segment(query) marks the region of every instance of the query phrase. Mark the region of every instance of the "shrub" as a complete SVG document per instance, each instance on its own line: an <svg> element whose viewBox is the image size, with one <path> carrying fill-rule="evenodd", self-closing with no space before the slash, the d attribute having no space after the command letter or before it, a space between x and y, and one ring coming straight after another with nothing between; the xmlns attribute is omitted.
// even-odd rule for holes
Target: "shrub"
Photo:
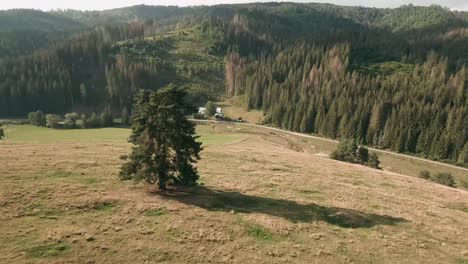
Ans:
<svg viewBox="0 0 468 264"><path fill-rule="evenodd" d="M90 117L88 118L87 122L88 128L95 128L99 127L101 123L100 119L96 113L92 113Z"/></svg>
<svg viewBox="0 0 468 264"><path fill-rule="evenodd" d="M82 114L81 117L82 122L81 126L84 130L85 129L89 128L88 118L86 114Z"/></svg>
<svg viewBox="0 0 468 264"><path fill-rule="evenodd" d="M357 160L361 163L363 164L368 163L369 159L369 152L367 148L363 146L360 146L357 151Z"/></svg>
<svg viewBox="0 0 468 264"><path fill-rule="evenodd" d="M61 125L59 123L61 120L60 116L52 114L48 114L47 116L46 114L46 126L50 128L57 128Z"/></svg>
<svg viewBox="0 0 468 264"><path fill-rule="evenodd" d="M82 114L81 117L82 123L81 127L85 129L94 128L100 127L101 122L99 117L95 114L97 113L93 113L89 116L85 115L87 114Z"/></svg>
<svg viewBox="0 0 468 264"><path fill-rule="evenodd" d="M100 118L100 125L103 127L109 127L113 125L113 118L112 113L109 107L105 107L107 108L101 113L99 120Z"/></svg>
<svg viewBox="0 0 468 264"><path fill-rule="evenodd" d="M126 107L124 107L122 111L121 118L122 125L129 125L130 123L130 115Z"/></svg>
<svg viewBox="0 0 468 264"><path fill-rule="evenodd" d="M209 101L208 101L206 105L206 113L208 116L212 116L216 114L216 106L213 102Z"/></svg>
<svg viewBox="0 0 468 264"><path fill-rule="evenodd" d="M457 165L465 167L468 167L468 141L464 146L462 150L459 155L457 162Z"/></svg>
<svg viewBox="0 0 468 264"><path fill-rule="evenodd" d="M456 187L456 185L453 176L449 173L439 173L433 177L432 180L437 183L451 187Z"/></svg>
<svg viewBox="0 0 468 264"><path fill-rule="evenodd" d="M79 114L75 113L67 113L65 116L64 124L64 128L69 129L73 129L77 127L76 123L79 118Z"/></svg>
<svg viewBox="0 0 468 264"><path fill-rule="evenodd" d="M374 168L379 168L380 162L377 154L373 153L369 154L369 150L363 146L358 146L355 140L351 140L342 140L338 145L337 149L329 155L333 159L353 163L357 163L365 165Z"/></svg>
<svg viewBox="0 0 468 264"><path fill-rule="evenodd" d="M2 129L0 124L0 140L2 140L5 136L3 128Z"/></svg>
<svg viewBox="0 0 468 264"><path fill-rule="evenodd" d="M426 180L431 178L431 175L429 171L425 170L421 171L420 170L419 177L419 178L426 179Z"/></svg>
<svg viewBox="0 0 468 264"><path fill-rule="evenodd" d="M354 163L357 163L357 151L358 147L355 141L356 140L342 140L338 145L337 150L333 151L330 157L333 159Z"/></svg>
<svg viewBox="0 0 468 264"><path fill-rule="evenodd" d="M369 159L367 163L368 166L372 168L379 169L380 169L380 162L378 154L377 154L374 152L370 154Z"/></svg>
<svg viewBox="0 0 468 264"><path fill-rule="evenodd" d="M28 120L31 125L40 126L46 126L46 117L44 113L40 110L39 110L35 112L30 112L28 115Z"/></svg>

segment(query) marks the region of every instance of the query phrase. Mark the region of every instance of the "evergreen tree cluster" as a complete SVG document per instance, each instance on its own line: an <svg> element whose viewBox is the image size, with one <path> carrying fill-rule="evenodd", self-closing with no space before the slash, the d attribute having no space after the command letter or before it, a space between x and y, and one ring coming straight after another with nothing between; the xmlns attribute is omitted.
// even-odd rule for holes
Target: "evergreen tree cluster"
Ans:
<svg viewBox="0 0 468 264"><path fill-rule="evenodd" d="M28 113L28 120L29 124L36 126L40 126L52 128L56 128L73 129L82 128L86 129L91 128L108 127L112 127L114 124L114 118L112 113L109 107L106 107L102 113L100 114L93 113L89 115L87 114L79 114L75 112L70 113L66 113L63 117L59 115L53 114L45 114L40 110ZM122 114L122 120L121 124L125 126L129 124L129 112L125 108ZM78 122L81 121L81 124Z"/></svg>
<svg viewBox="0 0 468 264"><path fill-rule="evenodd" d="M423 64L415 64L411 71L382 76L363 75L349 68L350 48L348 44L341 44L325 47L300 43L271 54L262 54L239 65L241 60L237 54L227 56L227 65L233 64L226 73L227 94L245 95L249 109L263 109L266 116L266 122L285 129L307 133L315 133L333 138L356 138L359 143L402 152L414 153L435 159L455 161L465 158L466 147L468 140L468 93L467 70L463 67L453 72L449 71L447 59L431 53Z"/></svg>
<svg viewBox="0 0 468 264"><path fill-rule="evenodd" d="M28 120L31 125L40 126L46 126L46 115L41 111L39 110L35 112L30 112L28 115Z"/></svg>
<svg viewBox="0 0 468 264"><path fill-rule="evenodd" d="M426 170L424 170L420 172L419 177L426 180L430 180L437 183L451 187L457 188L456 187L456 185L454 177L449 173L442 172L435 174L437 175L432 176L430 172Z"/></svg>
<svg viewBox="0 0 468 264"><path fill-rule="evenodd" d="M69 41L57 47L41 51L29 56L6 60L0 63L0 116L21 116L35 109L42 109L47 112L54 113L63 113L78 105L89 106L95 110L105 104L115 105L122 108L131 105L132 97L136 90L154 85L164 84L168 74L158 62L139 63L127 58L123 55L118 54L112 44L116 41L126 39L133 39L137 40L143 36L141 25L130 24L125 26L115 27L102 27L88 33L80 33Z"/></svg>
<svg viewBox="0 0 468 264"><path fill-rule="evenodd" d="M362 146L358 146L355 140L346 139L341 141L338 145L336 150L331 153L330 157L333 159L352 163L356 163L368 166L379 170L380 161L376 153L369 153L369 151L366 147Z"/></svg>

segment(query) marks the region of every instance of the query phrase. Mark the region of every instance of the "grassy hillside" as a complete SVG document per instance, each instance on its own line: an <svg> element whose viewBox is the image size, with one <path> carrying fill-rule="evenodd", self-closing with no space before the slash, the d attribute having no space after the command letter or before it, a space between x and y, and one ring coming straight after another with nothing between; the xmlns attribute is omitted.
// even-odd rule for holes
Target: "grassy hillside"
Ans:
<svg viewBox="0 0 468 264"><path fill-rule="evenodd" d="M195 103L203 104L209 99L213 100L221 97L225 94L224 57L220 54L213 53L211 50L218 39L214 36L209 36L203 33L200 26L194 26L192 27L185 27L164 33L151 35L146 37L142 40L130 40L117 42L112 46L113 54L116 58L123 57L138 63L150 63L155 62L163 68L167 68L167 74L160 77L159 79L166 79L167 83L171 82L178 85L182 88L186 88L195 99ZM153 89L157 89L161 86L155 83L151 83L146 88Z"/></svg>
<svg viewBox="0 0 468 264"><path fill-rule="evenodd" d="M345 263L465 263L468 259L466 248L468 227L468 193L462 190L449 188L419 179L330 160L316 153L322 146L298 141L265 131L227 125L199 126L197 130L206 144L199 167L202 183L198 188L170 192L165 195L157 194L148 186L119 182L116 176L121 162L118 157L129 152L129 146L125 140L128 130L113 129L60 131L23 126L7 128L7 140L0 143L2 150L0 176L0 230L0 263L54 263L113 262L198 263L202 262L229 263Z"/></svg>
<svg viewBox="0 0 468 264"><path fill-rule="evenodd" d="M216 37L209 37L201 32L201 26L194 27L168 32L168 33L151 36L145 39L145 42L149 43L160 40L168 42L168 47L165 59L174 65L176 69L178 77L177 83L191 90L193 94L198 95L208 96L212 99L221 97L225 92L224 56L211 52L211 49L217 40Z"/></svg>

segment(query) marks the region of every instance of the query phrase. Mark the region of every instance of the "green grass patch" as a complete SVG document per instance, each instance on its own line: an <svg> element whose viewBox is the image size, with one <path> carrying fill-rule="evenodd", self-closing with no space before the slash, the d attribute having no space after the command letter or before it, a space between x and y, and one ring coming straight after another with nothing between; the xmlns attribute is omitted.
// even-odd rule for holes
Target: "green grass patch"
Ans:
<svg viewBox="0 0 468 264"><path fill-rule="evenodd" d="M234 143L242 140L247 138L248 137L244 135L234 134L202 134L199 139L205 146L214 145L222 145Z"/></svg>
<svg viewBox="0 0 468 264"><path fill-rule="evenodd" d="M39 174L47 178L67 178L79 175L71 172L60 170L56 170L54 171L50 171Z"/></svg>
<svg viewBox="0 0 468 264"><path fill-rule="evenodd" d="M117 202L97 202L92 205L92 209L97 210L95 211L109 212L113 212L117 206Z"/></svg>
<svg viewBox="0 0 468 264"><path fill-rule="evenodd" d="M459 257L457 259L456 257L456 262L454 263L461 264L468 264L468 260L467 258Z"/></svg>
<svg viewBox="0 0 468 264"><path fill-rule="evenodd" d="M120 128L83 129L73 129L69 130L61 129L53 129L28 125L11 125L6 127L6 141L15 142L47 143L58 142L117 142L126 143L131 131L130 129ZM238 134L223 133L213 134L206 125L197 126L197 133L200 137L200 140L205 146L210 145L220 145L232 143L243 140L249 136Z"/></svg>
<svg viewBox="0 0 468 264"><path fill-rule="evenodd" d="M39 203L34 203L27 206L26 206L23 212L24 217L25 216L34 216L45 219L58 219L58 215L59 217L63 212L63 211L53 208L48 207L43 204Z"/></svg>
<svg viewBox="0 0 468 264"><path fill-rule="evenodd" d="M75 129L71 130L59 129L53 129L28 125L19 125L17 126L6 126L6 141L19 142L49 143L54 142L65 142L63 141L75 142L126 142L130 134L130 129L114 128L90 129Z"/></svg>
<svg viewBox="0 0 468 264"><path fill-rule="evenodd" d="M143 212L144 216L151 217L158 217L164 215L168 213L168 211L164 209L159 209L160 208L156 209L149 209Z"/></svg>
<svg viewBox="0 0 468 264"><path fill-rule="evenodd" d="M68 245L61 243L55 243L51 244L47 244L34 246L30 248L26 249L26 252L27 256L34 258L41 258L56 257L62 254L70 248Z"/></svg>
<svg viewBox="0 0 468 264"><path fill-rule="evenodd" d="M85 178L81 180L82 183L86 185L92 185L96 184L100 182L97 178L91 177L93 178Z"/></svg>
<svg viewBox="0 0 468 264"><path fill-rule="evenodd" d="M468 189L468 181L460 180L460 186L466 189Z"/></svg>
<svg viewBox="0 0 468 264"><path fill-rule="evenodd" d="M262 226L258 224L252 223L251 222L240 219L237 221L244 227L247 234L252 237L259 241L272 241L274 237L272 233L268 230Z"/></svg>
<svg viewBox="0 0 468 264"><path fill-rule="evenodd" d="M273 235L267 230L261 226L256 224L249 224L245 226L246 228L247 234L255 238L255 239L265 241L269 241L273 239Z"/></svg>
<svg viewBox="0 0 468 264"><path fill-rule="evenodd" d="M29 175L25 175L21 177L22 180L29 179L27 178L31 178L34 180L42 180L55 182L76 181L81 181L83 176L77 173L72 172L63 170L62 169L58 169L56 170L44 171L40 171Z"/></svg>
<svg viewBox="0 0 468 264"><path fill-rule="evenodd" d="M301 196L307 199L322 200L324 199L323 195L320 191L311 189L300 189L296 191L301 195L299 196Z"/></svg>
<svg viewBox="0 0 468 264"><path fill-rule="evenodd" d="M468 205L463 203L451 203L453 204L449 204L447 207L451 209L460 211L466 213L468 213Z"/></svg>
<svg viewBox="0 0 468 264"><path fill-rule="evenodd" d="M392 188L396 188L397 186L394 185L389 183L384 183L380 184L380 186Z"/></svg>

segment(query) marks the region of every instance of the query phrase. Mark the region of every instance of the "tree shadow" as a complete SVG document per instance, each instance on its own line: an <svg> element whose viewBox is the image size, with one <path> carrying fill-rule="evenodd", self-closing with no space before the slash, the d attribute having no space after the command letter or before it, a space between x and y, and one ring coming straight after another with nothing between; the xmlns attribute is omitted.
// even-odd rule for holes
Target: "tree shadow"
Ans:
<svg viewBox="0 0 468 264"><path fill-rule="evenodd" d="M345 228L368 228L379 225L394 225L407 220L390 216L367 213L351 209L332 207L328 207L315 204L301 204L293 201L246 195L235 191L225 191L212 189L201 186L191 188L180 188L169 190L160 194L162 198L178 201L182 203L191 205L211 211L220 211L229 212L233 210L242 213L260 213L283 218L293 222L303 222L308 223L316 221L323 221L327 223Z"/></svg>

